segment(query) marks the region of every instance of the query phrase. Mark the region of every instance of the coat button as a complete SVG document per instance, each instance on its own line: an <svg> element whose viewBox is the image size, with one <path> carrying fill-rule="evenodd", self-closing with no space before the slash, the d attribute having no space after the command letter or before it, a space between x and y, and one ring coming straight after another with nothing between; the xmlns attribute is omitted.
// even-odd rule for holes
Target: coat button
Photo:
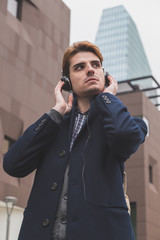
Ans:
<svg viewBox="0 0 160 240"><path fill-rule="evenodd" d="M105 95L102 96L106 103L111 103L111 102L107 96Z"/></svg>
<svg viewBox="0 0 160 240"><path fill-rule="evenodd" d="M106 103L110 103L112 102L108 99L107 98Z"/></svg>
<svg viewBox="0 0 160 240"><path fill-rule="evenodd" d="M56 182L51 185L51 190L53 190L53 191L57 189L58 185Z"/></svg>
<svg viewBox="0 0 160 240"><path fill-rule="evenodd" d="M60 220L60 221L62 224L66 224L67 220L66 222L66 217L67 216L63 215Z"/></svg>
<svg viewBox="0 0 160 240"><path fill-rule="evenodd" d="M61 150L59 154L60 157L64 157L66 154L65 150Z"/></svg>
<svg viewBox="0 0 160 240"><path fill-rule="evenodd" d="M66 200L67 200L68 195L67 192L65 192L63 197L65 201Z"/></svg>
<svg viewBox="0 0 160 240"><path fill-rule="evenodd" d="M44 219L43 222L43 226L46 227L49 225L49 219Z"/></svg>
<svg viewBox="0 0 160 240"><path fill-rule="evenodd" d="M46 120L47 119L43 119L42 122L45 122Z"/></svg>

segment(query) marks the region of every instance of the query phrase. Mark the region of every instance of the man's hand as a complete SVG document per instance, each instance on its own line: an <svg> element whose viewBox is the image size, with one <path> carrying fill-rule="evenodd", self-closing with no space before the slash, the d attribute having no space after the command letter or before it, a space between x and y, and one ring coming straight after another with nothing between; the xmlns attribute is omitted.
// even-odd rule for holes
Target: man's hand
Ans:
<svg viewBox="0 0 160 240"><path fill-rule="evenodd" d="M105 88L103 92L107 92L112 94L115 95L116 95L116 94L118 90L118 84L116 80L111 76L108 76L109 84L109 86Z"/></svg>
<svg viewBox="0 0 160 240"><path fill-rule="evenodd" d="M68 101L67 104L63 96L62 95L62 87L64 84L64 82L60 81L59 81L55 89L55 101L56 103L54 107L52 108L55 109L57 111L63 116L67 113L71 111L73 103L73 95L71 92L68 97Z"/></svg>

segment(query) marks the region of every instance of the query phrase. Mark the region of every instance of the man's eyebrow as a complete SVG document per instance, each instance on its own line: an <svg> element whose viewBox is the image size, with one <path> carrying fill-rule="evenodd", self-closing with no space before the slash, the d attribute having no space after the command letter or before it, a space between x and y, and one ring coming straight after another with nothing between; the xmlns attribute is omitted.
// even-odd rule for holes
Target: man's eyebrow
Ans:
<svg viewBox="0 0 160 240"><path fill-rule="evenodd" d="M100 63L101 65L101 61L99 60L94 60L90 62L93 63Z"/></svg>

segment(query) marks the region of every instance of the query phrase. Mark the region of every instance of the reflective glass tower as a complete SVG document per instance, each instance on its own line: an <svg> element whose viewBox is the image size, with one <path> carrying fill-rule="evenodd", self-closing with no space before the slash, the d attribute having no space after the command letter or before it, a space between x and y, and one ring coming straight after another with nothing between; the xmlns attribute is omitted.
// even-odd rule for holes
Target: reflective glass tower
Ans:
<svg viewBox="0 0 160 240"><path fill-rule="evenodd" d="M151 69L148 62L137 28L133 20L129 14L123 6L116 6L116 7L105 9L103 11L98 30L96 36L95 43L99 46L104 58L103 67L110 73L115 77L117 81L119 81L145 76L151 74Z"/></svg>

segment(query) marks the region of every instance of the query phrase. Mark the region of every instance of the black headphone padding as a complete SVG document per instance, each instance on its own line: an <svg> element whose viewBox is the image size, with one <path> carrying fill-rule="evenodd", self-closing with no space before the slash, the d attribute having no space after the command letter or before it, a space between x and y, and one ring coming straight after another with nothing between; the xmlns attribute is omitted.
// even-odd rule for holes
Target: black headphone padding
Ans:
<svg viewBox="0 0 160 240"><path fill-rule="evenodd" d="M63 90L67 91L71 91L72 89L72 85L70 79L66 76L62 76L61 79L61 81L65 82L65 83L62 88Z"/></svg>

